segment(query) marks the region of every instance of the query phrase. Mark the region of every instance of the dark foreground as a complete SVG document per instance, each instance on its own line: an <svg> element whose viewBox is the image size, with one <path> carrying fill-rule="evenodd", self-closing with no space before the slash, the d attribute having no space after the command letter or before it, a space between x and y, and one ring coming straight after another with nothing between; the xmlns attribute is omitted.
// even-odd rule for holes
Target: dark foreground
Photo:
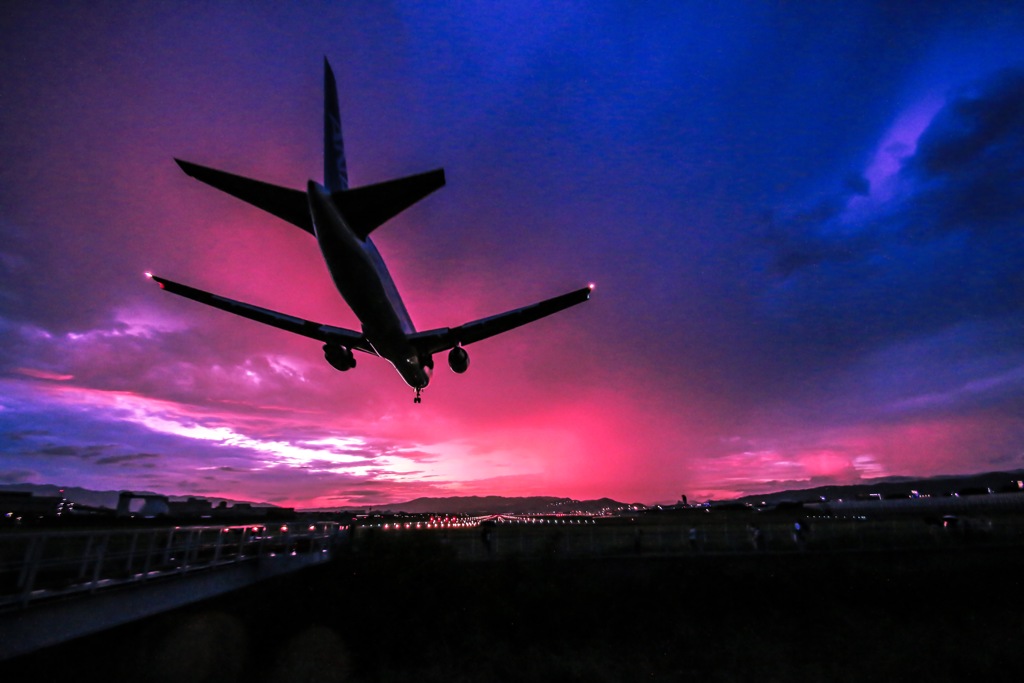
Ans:
<svg viewBox="0 0 1024 683"><path fill-rule="evenodd" d="M247 590L0 665L1 680L64 681L100 677L110 680L253 682L270 681L750 681L977 680L1019 680L1024 617L1020 604L1024 551L1017 548L954 548L908 552L706 555L666 558L546 559L457 562L426 548L394 547L370 557L351 557Z"/></svg>

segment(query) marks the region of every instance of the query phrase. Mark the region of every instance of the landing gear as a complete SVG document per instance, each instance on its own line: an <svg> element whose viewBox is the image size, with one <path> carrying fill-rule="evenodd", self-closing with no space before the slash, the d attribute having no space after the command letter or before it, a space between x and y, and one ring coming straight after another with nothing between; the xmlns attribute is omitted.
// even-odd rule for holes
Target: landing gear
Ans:
<svg viewBox="0 0 1024 683"><path fill-rule="evenodd" d="M421 394L422 388L416 388L415 392L416 391L414 399L414 404L420 404L421 402Z"/></svg>

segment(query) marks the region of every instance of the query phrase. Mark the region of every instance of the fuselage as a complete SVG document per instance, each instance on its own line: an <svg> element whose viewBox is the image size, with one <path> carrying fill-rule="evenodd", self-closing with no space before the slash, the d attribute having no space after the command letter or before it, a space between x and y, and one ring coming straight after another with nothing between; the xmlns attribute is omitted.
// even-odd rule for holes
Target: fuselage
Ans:
<svg viewBox="0 0 1024 683"><path fill-rule="evenodd" d="M416 331L382 258L370 238L360 239L350 228L324 188L314 181L308 181L307 192L314 233L335 286L361 323L363 334L376 353L391 363L411 388L422 389L428 385L432 368L432 359L421 357L407 337Z"/></svg>

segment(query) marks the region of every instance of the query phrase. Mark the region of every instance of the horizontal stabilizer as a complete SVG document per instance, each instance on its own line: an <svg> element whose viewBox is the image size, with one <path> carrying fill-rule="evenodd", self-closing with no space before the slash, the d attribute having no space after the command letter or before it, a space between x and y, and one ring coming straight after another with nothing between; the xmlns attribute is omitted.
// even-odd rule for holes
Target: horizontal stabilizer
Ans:
<svg viewBox="0 0 1024 683"><path fill-rule="evenodd" d="M232 174L181 160L174 159L187 175L203 182L272 214L309 232L314 234L306 192L282 187Z"/></svg>
<svg viewBox="0 0 1024 683"><path fill-rule="evenodd" d="M429 172L333 193L331 198L349 226L358 237L363 240L375 229L388 220L438 189L444 186L445 180L443 169L437 169Z"/></svg>
<svg viewBox="0 0 1024 683"><path fill-rule="evenodd" d="M337 344L376 355L363 334L355 331L323 324L288 315L227 298L149 274L152 279L165 291L268 325L327 343Z"/></svg>
<svg viewBox="0 0 1024 683"><path fill-rule="evenodd" d="M588 300L592 291L590 286L534 304L493 316L468 323L455 328L435 330L410 335L410 339L421 351L433 354L458 346L471 344L537 320Z"/></svg>

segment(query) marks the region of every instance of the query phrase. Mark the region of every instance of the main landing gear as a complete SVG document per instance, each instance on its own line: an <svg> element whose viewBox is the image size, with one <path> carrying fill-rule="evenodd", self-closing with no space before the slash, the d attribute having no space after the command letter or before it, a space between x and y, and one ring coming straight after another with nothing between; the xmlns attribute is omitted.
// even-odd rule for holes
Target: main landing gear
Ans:
<svg viewBox="0 0 1024 683"><path fill-rule="evenodd" d="M420 404L421 402L421 394L422 388L416 388L415 391L416 391L414 399L414 404Z"/></svg>

